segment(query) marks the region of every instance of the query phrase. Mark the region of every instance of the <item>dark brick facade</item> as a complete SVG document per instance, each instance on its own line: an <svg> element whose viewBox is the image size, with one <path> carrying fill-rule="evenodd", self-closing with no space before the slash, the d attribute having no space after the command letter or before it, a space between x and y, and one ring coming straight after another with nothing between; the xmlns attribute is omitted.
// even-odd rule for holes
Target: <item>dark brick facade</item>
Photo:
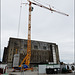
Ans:
<svg viewBox="0 0 75 75"><path fill-rule="evenodd" d="M30 63L36 63L34 64L39 63L55 62L57 65L59 62L59 56L58 45L55 44L57 43L52 43L39 41L31 40L31 59ZM8 62L11 67L12 65L15 52L16 54L16 50L17 48L17 52L20 56L20 62L18 63L22 63L21 62L26 55L27 51L27 40L25 39L11 38L9 40L8 47L6 48L4 48L3 62ZM56 53L53 53L54 52Z"/></svg>

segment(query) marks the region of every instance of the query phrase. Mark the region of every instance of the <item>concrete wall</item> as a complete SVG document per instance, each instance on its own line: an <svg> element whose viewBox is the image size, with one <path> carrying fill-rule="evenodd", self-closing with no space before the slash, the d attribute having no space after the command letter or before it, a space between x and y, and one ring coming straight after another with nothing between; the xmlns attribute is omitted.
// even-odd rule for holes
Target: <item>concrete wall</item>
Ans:
<svg viewBox="0 0 75 75"><path fill-rule="evenodd" d="M59 58L58 45L55 44L57 43L51 43L47 42L37 41L32 40L31 43L31 63L43 63L50 62L54 62L53 51L52 45L53 46L54 46L55 53L56 59L55 58L56 63L59 63ZM7 62L9 63L13 63L14 54L16 53L16 48L18 51L17 52L20 56L20 64L21 62L26 55L27 53L27 40L25 39L11 38L10 37L9 41L7 49L8 47L8 52L7 56L8 54L7 59L8 57Z"/></svg>

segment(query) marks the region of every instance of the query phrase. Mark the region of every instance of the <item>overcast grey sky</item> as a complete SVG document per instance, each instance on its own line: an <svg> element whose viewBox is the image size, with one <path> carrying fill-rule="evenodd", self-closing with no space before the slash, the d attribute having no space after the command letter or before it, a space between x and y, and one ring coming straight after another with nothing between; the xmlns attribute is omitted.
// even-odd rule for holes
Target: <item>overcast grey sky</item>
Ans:
<svg viewBox="0 0 75 75"><path fill-rule="evenodd" d="M32 10L31 27L31 39L34 40L50 42L56 43L58 45L59 49L60 60L64 62L69 63L73 62L74 56L73 58L74 54L74 0L35 0L37 1L41 1L41 4L45 4L43 5L48 6L47 4L50 4L50 6L55 7L53 8L59 11L63 12L67 14L69 14L69 16L68 17L57 13L52 13L48 10L43 8L37 7L39 6L32 5L34 8L33 12ZM2 0L1 3L1 53L2 51L1 56L2 54L5 46L6 47L7 47L9 39L9 37L13 37L16 38L17 36L18 29L19 17L20 6L21 0ZM27 6L23 5L22 5L21 22L20 27L20 31L19 35L20 34L18 38L20 38L27 39L28 27L28 4ZM27 3L27 0L22 0L22 1Z"/></svg>

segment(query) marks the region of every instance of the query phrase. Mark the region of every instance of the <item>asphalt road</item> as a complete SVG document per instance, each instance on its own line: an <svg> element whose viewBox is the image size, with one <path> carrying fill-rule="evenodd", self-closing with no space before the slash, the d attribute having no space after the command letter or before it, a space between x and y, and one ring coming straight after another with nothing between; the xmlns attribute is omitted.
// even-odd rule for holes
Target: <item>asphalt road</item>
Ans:
<svg viewBox="0 0 75 75"><path fill-rule="evenodd" d="M12 69L8 69L7 73L10 75L75 75L75 73L62 74L39 74L39 72L37 71L32 71L28 70L30 71L18 72L12 72Z"/></svg>
<svg viewBox="0 0 75 75"><path fill-rule="evenodd" d="M12 75L75 75L74 73L62 74L40 74L37 72L13 72L9 74Z"/></svg>

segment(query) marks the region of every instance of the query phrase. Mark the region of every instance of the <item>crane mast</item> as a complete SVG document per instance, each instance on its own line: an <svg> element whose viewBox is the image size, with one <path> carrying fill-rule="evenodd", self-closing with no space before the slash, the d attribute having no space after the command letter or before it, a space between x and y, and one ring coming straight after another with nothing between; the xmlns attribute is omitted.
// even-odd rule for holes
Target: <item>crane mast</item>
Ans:
<svg viewBox="0 0 75 75"><path fill-rule="evenodd" d="M28 67L30 63L31 51L31 2L29 0L29 13L28 26L28 35L27 48L27 54L19 66L20 68L21 66L24 62L25 60L25 63Z"/></svg>
<svg viewBox="0 0 75 75"><path fill-rule="evenodd" d="M29 2L29 14L28 27L28 36L27 49L27 56L28 56L25 63L27 65L29 65L30 61L31 53L31 2Z"/></svg>

